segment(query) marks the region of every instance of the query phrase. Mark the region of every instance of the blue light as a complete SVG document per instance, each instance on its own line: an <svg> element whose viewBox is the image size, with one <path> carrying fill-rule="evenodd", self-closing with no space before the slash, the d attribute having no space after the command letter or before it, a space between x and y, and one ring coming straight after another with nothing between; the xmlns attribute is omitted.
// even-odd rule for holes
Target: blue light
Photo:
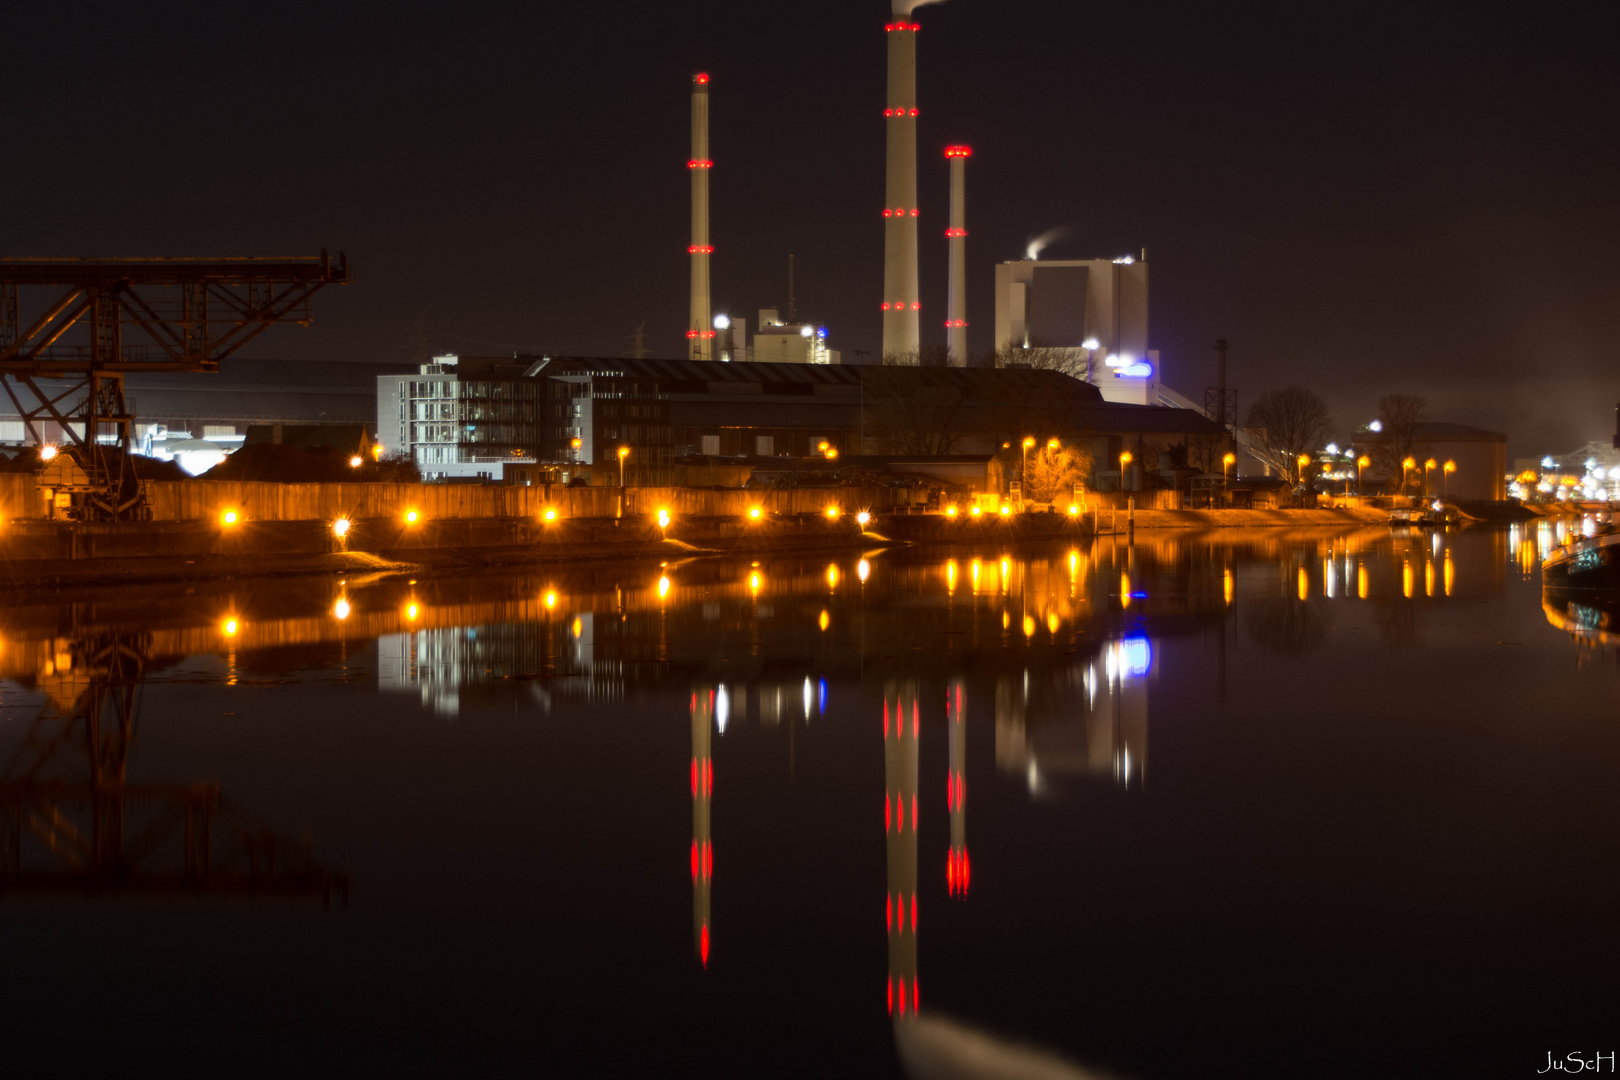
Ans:
<svg viewBox="0 0 1620 1080"><path fill-rule="evenodd" d="M1118 373L1121 377L1138 378L1147 378L1152 376L1154 370L1150 362L1144 361L1138 361L1120 369Z"/></svg>
<svg viewBox="0 0 1620 1080"><path fill-rule="evenodd" d="M817 329L817 337L824 340L827 336L827 332L825 326Z"/></svg>
<svg viewBox="0 0 1620 1080"><path fill-rule="evenodd" d="M1121 654L1127 670L1131 675L1138 676L1147 674L1151 664L1151 645L1145 637L1125 638L1121 643Z"/></svg>
<svg viewBox="0 0 1620 1080"><path fill-rule="evenodd" d="M819 680L818 687L818 712L825 714L827 695L827 685L824 678Z"/></svg>

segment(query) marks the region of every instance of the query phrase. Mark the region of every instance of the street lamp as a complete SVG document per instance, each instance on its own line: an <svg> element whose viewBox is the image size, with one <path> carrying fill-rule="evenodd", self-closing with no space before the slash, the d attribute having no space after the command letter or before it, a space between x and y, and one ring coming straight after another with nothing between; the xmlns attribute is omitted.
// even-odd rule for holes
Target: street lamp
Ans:
<svg viewBox="0 0 1620 1080"><path fill-rule="evenodd" d="M620 446L617 450L620 470L620 488L625 487L624 471L626 458L630 452L629 446Z"/></svg>
<svg viewBox="0 0 1620 1080"><path fill-rule="evenodd" d="M1028 451L1034 446L1036 441L1033 436L1026 436L1022 441L1022 459L1020 479L1021 479L1021 488L1027 489L1027 459Z"/></svg>
<svg viewBox="0 0 1620 1080"><path fill-rule="evenodd" d="M1311 458L1309 454L1299 454L1296 460L1298 468L1298 479L1300 483L1305 483L1305 469L1310 464Z"/></svg>
<svg viewBox="0 0 1620 1080"><path fill-rule="evenodd" d="M1456 470L1456 463L1452 460L1446 460L1443 466L1443 501L1448 499L1449 475Z"/></svg>
<svg viewBox="0 0 1620 1080"><path fill-rule="evenodd" d="M1408 472L1416 466L1415 459L1409 456L1404 459L1401 464L1403 469L1402 480L1402 494L1404 495L1407 489L1408 483Z"/></svg>
<svg viewBox="0 0 1620 1080"><path fill-rule="evenodd" d="M1121 475L1120 486L1120 491L1123 493L1126 489L1127 476L1126 471L1133 458L1131 452L1127 451L1122 451L1119 457Z"/></svg>
<svg viewBox="0 0 1620 1080"><path fill-rule="evenodd" d="M1223 470L1223 491L1229 491L1229 477L1228 472L1231 466L1235 464L1236 458L1235 454L1231 452L1227 452L1222 458Z"/></svg>
<svg viewBox="0 0 1620 1080"><path fill-rule="evenodd" d="M1366 455L1361 455L1356 459L1357 475L1357 491L1358 495L1364 495L1363 472L1366 466L1370 464L1370 457Z"/></svg>
<svg viewBox="0 0 1620 1080"><path fill-rule="evenodd" d="M582 440L577 437L570 440L570 447L573 452L571 455L571 460L577 461L579 456L578 452L582 445Z"/></svg>
<svg viewBox="0 0 1620 1080"><path fill-rule="evenodd" d="M1436 460L1432 458L1425 460L1424 467L1424 483L1423 494L1426 499L1429 493L1429 471L1437 466Z"/></svg>

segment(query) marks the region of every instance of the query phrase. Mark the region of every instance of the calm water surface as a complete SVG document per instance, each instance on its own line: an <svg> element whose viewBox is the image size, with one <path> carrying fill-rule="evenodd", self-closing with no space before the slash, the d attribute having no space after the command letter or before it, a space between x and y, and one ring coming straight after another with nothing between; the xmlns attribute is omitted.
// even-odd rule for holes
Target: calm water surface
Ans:
<svg viewBox="0 0 1620 1080"><path fill-rule="evenodd" d="M624 565L518 575L156 589L7 605L1 611L0 947L8 1068L76 1072L110 1065L204 1074L860 1076L1532 1076L1552 1053L1614 1049L1620 933L1620 669L1620 617L1594 601L1542 596L1536 560L1555 528L1428 533L1389 530L1164 534L1072 547Z"/></svg>

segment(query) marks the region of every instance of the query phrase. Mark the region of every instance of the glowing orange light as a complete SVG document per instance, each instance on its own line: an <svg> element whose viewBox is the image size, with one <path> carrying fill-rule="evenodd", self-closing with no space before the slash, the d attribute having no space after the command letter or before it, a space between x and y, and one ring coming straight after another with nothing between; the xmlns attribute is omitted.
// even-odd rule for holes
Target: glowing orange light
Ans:
<svg viewBox="0 0 1620 1080"><path fill-rule="evenodd" d="M408 621L413 621L417 619L419 615L419 606L415 603L409 603L405 610L405 614Z"/></svg>
<svg viewBox="0 0 1620 1080"><path fill-rule="evenodd" d="M555 608L558 599L555 591L547 591L544 596L543 601L546 608L551 609Z"/></svg>
<svg viewBox="0 0 1620 1080"><path fill-rule="evenodd" d="M869 512L862 510L856 515L857 523L864 527L871 521Z"/></svg>
<svg viewBox="0 0 1620 1080"><path fill-rule="evenodd" d="M48 444L41 447L39 451L39 456L42 461L48 462L54 459L58 453L58 448L53 445Z"/></svg>
<svg viewBox="0 0 1620 1080"><path fill-rule="evenodd" d="M660 528L667 528L671 520L670 513L667 509L662 508L658 510L656 519Z"/></svg>
<svg viewBox="0 0 1620 1080"><path fill-rule="evenodd" d="M363 458L359 455L354 455L349 460L349 464L351 468L359 468L363 463Z"/></svg>
<svg viewBox="0 0 1620 1080"><path fill-rule="evenodd" d="M557 520L557 509L548 507L544 511L542 517L545 522L553 522Z"/></svg>
<svg viewBox="0 0 1620 1080"><path fill-rule="evenodd" d="M346 620L349 616L351 612L351 607L346 598L339 598L335 604L333 610L334 617L339 620Z"/></svg>
<svg viewBox="0 0 1620 1080"><path fill-rule="evenodd" d="M413 508L406 511L404 517L405 522L409 525L413 525L417 523L420 516L419 511Z"/></svg>
<svg viewBox="0 0 1620 1080"><path fill-rule="evenodd" d="M762 515L762 508L756 506L749 508L748 515L752 520L759 520Z"/></svg>
<svg viewBox="0 0 1620 1080"><path fill-rule="evenodd" d="M238 633L239 627L238 620L234 618L227 618L223 623L221 629L223 634L228 637L233 637Z"/></svg>
<svg viewBox="0 0 1620 1080"><path fill-rule="evenodd" d="M664 575L659 578L657 585L657 589L660 599L666 598L671 588L671 581L667 575Z"/></svg>
<svg viewBox="0 0 1620 1080"><path fill-rule="evenodd" d="M820 612L818 622L819 627L823 632L827 629L830 623L830 617L828 611L824 609Z"/></svg>
<svg viewBox="0 0 1620 1080"><path fill-rule="evenodd" d="M224 526L232 526L238 523L239 517L238 511L234 509L227 509L221 515L221 521Z"/></svg>
<svg viewBox="0 0 1620 1080"><path fill-rule="evenodd" d="M341 517L334 521L332 527L334 534L340 539L346 537L352 526L352 522L347 517Z"/></svg>

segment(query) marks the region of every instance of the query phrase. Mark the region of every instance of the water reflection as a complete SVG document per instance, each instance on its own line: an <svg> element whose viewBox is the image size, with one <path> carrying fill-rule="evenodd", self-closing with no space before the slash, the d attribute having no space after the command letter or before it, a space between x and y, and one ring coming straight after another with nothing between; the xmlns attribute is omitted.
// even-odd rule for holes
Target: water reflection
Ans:
<svg viewBox="0 0 1620 1080"><path fill-rule="evenodd" d="M649 890L667 892L656 938L692 979L717 985L761 948L759 922L743 933L739 908L758 908L769 869L734 829L743 819L792 821L788 790L808 744L837 745L839 786L827 798L858 808L859 853L834 872L860 878L860 928L837 948L862 953L864 968L836 988L876 1019L876 808L883 799L887 1007L904 1054L990 1052L993 1037L939 1017L920 990L920 934L929 933L931 994L954 1009L945 972L967 951L963 940L1022 873L1008 802L1041 828L1064 806L1145 814L1164 807L1186 770L1189 712L1208 701L1225 702L1228 662L1267 672L1343 647L1417 648L1455 632L1476 603L1497 596L1560 532L1552 525L1475 533L1385 529L1155 534L1038 551L958 550L947 554L872 549L859 558L691 561L443 579L376 578L200 592L184 603L17 604L1 614L0 676L41 709L18 733L3 792L7 889L50 879L83 888L340 894L347 880L225 805L214 785L130 785L126 771L140 684L181 657L216 656L229 692L334 674L386 696L390 721L420 706L426 730L474 735L476 722L498 712L553 731L598 726L566 749L622 750L656 762L656 780L631 794L658 807L657 857L636 866L606 842L596 856ZM1615 647L1620 614L1583 599L1546 596L1546 622L1586 646ZM716 903L716 783L724 783L728 807L719 820L727 883ZM760 758L780 750L784 781L760 782ZM684 873L690 877L690 946L687 936ZM1154 791L1146 793L1152 744Z"/></svg>
<svg viewBox="0 0 1620 1080"><path fill-rule="evenodd" d="M214 782L133 782L129 770L147 672L166 663L152 660L153 634L108 629L65 637L7 642L4 674L16 691L5 694L9 760L0 779L0 893L79 893L126 896L269 895L347 899L348 875L325 869L314 860L309 844L280 836L232 805ZM238 620L226 618L220 628L227 640L239 634Z"/></svg>

